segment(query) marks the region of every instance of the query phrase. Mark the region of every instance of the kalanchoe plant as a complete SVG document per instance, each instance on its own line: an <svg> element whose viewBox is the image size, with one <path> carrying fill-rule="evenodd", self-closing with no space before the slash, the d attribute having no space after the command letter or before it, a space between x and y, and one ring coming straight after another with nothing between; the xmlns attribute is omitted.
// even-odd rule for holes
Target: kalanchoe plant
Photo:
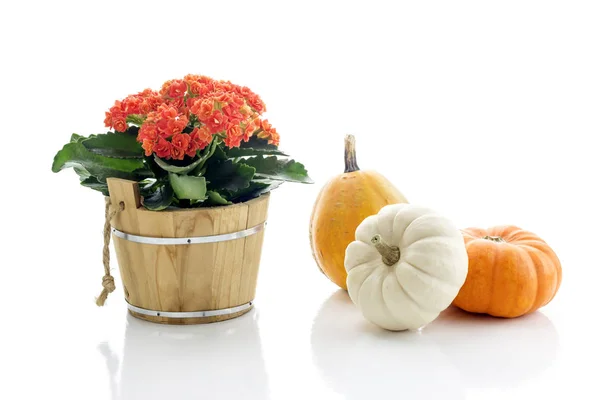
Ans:
<svg viewBox="0 0 600 400"><path fill-rule="evenodd" d="M264 102L248 88L198 75L188 75L181 79L166 81L159 92L148 89L117 101L106 114L105 125L113 131L87 136L73 134L70 141L56 154L52 167L54 173L71 166L79 176L80 184L108 195L107 178L116 177L139 182L144 207L153 210L161 210L170 207L189 208L231 204L245 201L275 189L285 181L313 183L303 165L288 158L279 148L279 134L262 115L266 109Z"/></svg>

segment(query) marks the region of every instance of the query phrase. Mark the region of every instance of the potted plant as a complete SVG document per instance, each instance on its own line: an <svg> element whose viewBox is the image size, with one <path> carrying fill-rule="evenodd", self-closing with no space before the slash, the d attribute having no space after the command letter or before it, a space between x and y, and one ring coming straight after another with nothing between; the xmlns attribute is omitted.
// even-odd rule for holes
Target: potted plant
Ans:
<svg viewBox="0 0 600 400"><path fill-rule="evenodd" d="M70 167L79 175L81 185L98 191L106 196L103 291L96 301L100 307L115 288L109 267L109 242L112 235L129 311L136 317L156 322L175 324L205 323L233 318L250 310L254 297L270 191L285 182L312 183L303 165L289 158L279 148L279 134L263 116L266 108L260 97L248 88L198 75L188 75L181 79L168 80L158 92L148 89L115 102L106 114L105 123L110 132L85 136L73 134L70 141L55 156L52 167L54 173Z"/></svg>

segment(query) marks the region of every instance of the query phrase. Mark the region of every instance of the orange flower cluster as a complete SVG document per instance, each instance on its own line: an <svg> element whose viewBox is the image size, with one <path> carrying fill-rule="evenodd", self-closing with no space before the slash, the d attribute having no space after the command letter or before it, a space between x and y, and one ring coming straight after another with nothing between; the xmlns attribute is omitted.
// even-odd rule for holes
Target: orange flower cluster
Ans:
<svg viewBox="0 0 600 400"><path fill-rule="evenodd" d="M195 75L188 75L181 79L169 80L163 84L159 92L148 89L121 100L117 100L106 114L105 125L123 133L132 124L140 126L137 139L141 143L146 155L156 154L159 158L181 160L186 156L193 157L212 142L214 135L219 136L228 148L239 147L242 141L248 141L253 135L268 140L269 144L279 145L279 135L269 122L259 117L267 109L259 96L246 87L239 86L227 81L217 81L205 76Z"/></svg>

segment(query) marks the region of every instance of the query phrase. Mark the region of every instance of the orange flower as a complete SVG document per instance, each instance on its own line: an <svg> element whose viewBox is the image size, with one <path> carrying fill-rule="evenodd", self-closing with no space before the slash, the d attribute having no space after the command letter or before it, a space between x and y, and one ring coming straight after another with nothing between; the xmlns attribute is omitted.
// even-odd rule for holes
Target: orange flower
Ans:
<svg viewBox="0 0 600 400"><path fill-rule="evenodd" d="M239 147L241 142L244 137L244 133L241 128L239 124L231 124L227 130L227 136L224 140L225 145L230 148L235 147Z"/></svg>
<svg viewBox="0 0 600 400"><path fill-rule="evenodd" d="M184 77L184 81L189 85L189 89L192 94L196 96L203 96L210 92L214 90L214 81L210 78L205 76L189 74Z"/></svg>
<svg viewBox="0 0 600 400"><path fill-rule="evenodd" d="M128 96L122 100L117 100L105 115L104 124L117 131L124 131L128 129L127 119L131 114L144 121L140 128L137 139L141 144L146 154L154 153L163 158L181 159L186 154L191 157L195 156L198 150L203 149L210 144L215 134L225 137L224 142L229 147L236 147L256 134L270 143L278 145L280 137L275 128L266 120L259 118L267 108L261 98L247 87L236 85L228 81L218 81L203 75L188 74L181 79L174 79L166 81L158 92L150 89ZM201 123L201 127L195 127L189 135L183 133L189 125L190 115L195 115L194 124Z"/></svg>
<svg viewBox="0 0 600 400"><path fill-rule="evenodd" d="M184 96L187 90L187 84L182 80L173 80L170 85L168 91L168 93L169 97L174 98L179 98Z"/></svg>
<svg viewBox="0 0 600 400"><path fill-rule="evenodd" d="M209 144L212 140L212 135L210 132L209 128L205 125L202 126L198 128L195 128L191 135L192 140L197 142L201 148L203 148L205 144Z"/></svg>
<svg viewBox="0 0 600 400"><path fill-rule="evenodd" d="M227 126L227 121L225 117L221 111L215 110L211 116L203 122L205 123L213 134L221 132L225 130Z"/></svg>
<svg viewBox="0 0 600 400"><path fill-rule="evenodd" d="M203 83L197 82L192 82L190 85L190 92L194 95L198 96L202 96L211 91L212 90L211 86Z"/></svg>
<svg viewBox="0 0 600 400"><path fill-rule="evenodd" d="M167 96L169 92L170 87L174 80L168 80L164 82L159 92L161 96Z"/></svg>
<svg viewBox="0 0 600 400"><path fill-rule="evenodd" d="M238 93L244 97L248 97L255 94L247 87L245 86L237 86L236 90L237 92Z"/></svg>
<svg viewBox="0 0 600 400"><path fill-rule="evenodd" d="M177 133L179 134L174 134L172 138L171 143L173 147L178 147L183 149L187 149L190 140L190 136L187 134Z"/></svg>
<svg viewBox="0 0 600 400"><path fill-rule="evenodd" d="M280 137L275 128L273 128L271 124L266 119L261 121L260 126L263 130L256 136L263 139L268 139L268 143L278 146L279 144Z"/></svg>
<svg viewBox="0 0 600 400"><path fill-rule="evenodd" d="M184 97L180 97L180 98L169 99L167 102L168 105L175 108L175 109L180 111L184 104Z"/></svg>
<svg viewBox="0 0 600 400"><path fill-rule="evenodd" d="M162 137L159 137L158 141L155 144L153 149L156 155L161 158L170 159L171 153L171 143Z"/></svg>
<svg viewBox="0 0 600 400"><path fill-rule="evenodd" d="M194 74L188 74L182 79L189 85L190 85L195 82L198 82L201 77L200 75Z"/></svg>
<svg viewBox="0 0 600 400"><path fill-rule="evenodd" d="M230 136L228 135L224 140L225 145L229 148L239 147L241 143L243 136Z"/></svg>
<svg viewBox="0 0 600 400"><path fill-rule="evenodd" d="M244 119L244 115L239 111L239 107L231 103L226 106L222 108L222 111L230 121L236 120L240 120Z"/></svg>
<svg viewBox="0 0 600 400"><path fill-rule="evenodd" d="M160 136L166 138L171 137L172 133L169 129L168 123L169 123L170 119L161 118L156 121L156 126L158 130Z"/></svg>
<svg viewBox="0 0 600 400"><path fill-rule="evenodd" d="M190 113L189 109L185 103L184 102L180 108L179 106L179 114L188 118L188 122L189 120Z"/></svg>
<svg viewBox="0 0 600 400"><path fill-rule="evenodd" d="M152 111L147 114L145 122L156 122L161 119L160 113L157 111Z"/></svg>
<svg viewBox="0 0 600 400"><path fill-rule="evenodd" d="M251 116L253 113L252 109L247 105L245 103L240 109L240 113L244 115L245 116Z"/></svg>
<svg viewBox="0 0 600 400"><path fill-rule="evenodd" d="M212 83L213 79L206 76L194 74L189 74L184 77L184 81L189 84L193 83L194 82L198 82L204 84Z"/></svg>
<svg viewBox="0 0 600 400"><path fill-rule="evenodd" d="M227 135L229 136L233 136L237 137L239 136L243 136L243 133L241 127L238 125L240 124L231 124L228 129L227 131Z"/></svg>
<svg viewBox="0 0 600 400"><path fill-rule="evenodd" d="M127 115L134 114L139 114L140 112L140 108L141 98L136 95L131 95L133 96L129 96L123 100L121 108L122 108L123 113Z"/></svg>
<svg viewBox="0 0 600 400"><path fill-rule="evenodd" d="M114 128L116 121L121 120L126 120L127 115L124 111L124 107L123 102L117 100L114 104L105 115L105 119L104 121L106 126L110 128Z"/></svg>
<svg viewBox="0 0 600 400"><path fill-rule="evenodd" d="M199 128L195 128L194 132L195 131L197 135L197 139L203 141L201 142L210 143L212 140L212 135L210 132L209 128L205 125L204 125Z"/></svg>
<svg viewBox="0 0 600 400"><path fill-rule="evenodd" d="M158 93L153 90L149 88L145 88L142 92L137 93L139 94L137 95L143 98L149 97L153 97L158 95Z"/></svg>
<svg viewBox="0 0 600 400"><path fill-rule="evenodd" d="M209 118L213 114L214 108L214 101L211 99L206 99L201 102L200 105L197 115L200 120L205 120Z"/></svg>
<svg viewBox="0 0 600 400"><path fill-rule="evenodd" d="M235 85L228 81L220 81L215 84L215 88L219 90L227 92L231 92L235 90Z"/></svg>
<svg viewBox="0 0 600 400"><path fill-rule="evenodd" d="M144 139L142 143L142 147L145 151L145 155L148 156L152 155L152 154L154 147L155 141L148 139Z"/></svg>
<svg viewBox="0 0 600 400"><path fill-rule="evenodd" d="M185 127L186 127L188 123L188 118L184 115L182 115L175 118L169 119L167 123L167 132L170 134L174 135L182 132Z"/></svg>
<svg viewBox="0 0 600 400"><path fill-rule="evenodd" d="M242 96L240 96L235 93L230 93L230 98L229 103L234 104L236 107L238 109L246 105L245 100Z"/></svg>
<svg viewBox="0 0 600 400"><path fill-rule="evenodd" d="M109 112L105 112L105 117L104 122L105 126L109 128L113 128L113 121L112 114Z"/></svg>
<svg viewBox="0 0 600 400"><path fill-rule="evenodd" d="M174 118L177 117L178 113L177 108L166 104L161 104L157 110L160 114L161 118L168 119Z"/></svg>
<svg viewBox="0 0 600 400"><path fill-rule="evenodd" d="M164 101L157 92L153 91L148 88L139 94L140 101L139 106L139 114L145 115L151 112L156 110Z"/></svg>
<svg viewBox="0 0 600 400"><path fill-rule="evenodd" d="M147 116L146 123L150 122L155 123L159 134L164 137L167 138L176 133L181 133L187 125L189 121L187 115L178 113L176 108L166 104L161 104L156 112L152 112Z"/></svg>
<svg viewBox="0 0 600 400"><path fill-rule="evenodd" d="M212 114L214 110L214 100L208 99L193 98L188 100L187 104L191 112L197 116L199 120L204 121L208 119Z"/></svg>
<svg viewBox="0 0 600 400"><path fill-rule="evenodd" d="M277 146L279 146L280 142L280 135L275 131L277 130L273 129L270 132L270 137L268 143Z"/></svg>
<svg viewBox="0 0 600 400"><path fill-rule="evenodd" d="M179 133L174 135L173 136L171 142L171 155L173 159L180 160L184 158L185 154L188 149L190 141L190 136L187 134L183 134Z"/></svg>
<svg viewBox="0 0 600 400"><path fill-rule="evenodd" d="M190 142L186 151L185 152L185 153L187 156L192 158L196 156L198 148L196 143L190 140Z"/></svg>
<svg viewBox="0 0 600 400"><path fill-rule="evenodd" d="M191 95L192 94L197 96L202 94L203 89L204 85L203 85L198 82L195 81L190 83L189 82L190 88Z"/></svg>
<svg viewBox="0 0 600 400"><path fill-rule="evenodd" d="M265 131L270 131L268 130L272 129L272 125L269 123L267 119L263 120L262 120L260 124L261 128Z"/></svg>
<svg viewBox="0 0 600 400"><path fill-rule="evenodd" d="M184 150L183 149L173 146L171 148L171 157L176 160L183 160L184 156L185 158L186 150L188 149Z"/></svg>
<svg viewBox="0 0 600 400"><path fill-rule="evenodd" d="M206 126L202 126L199 128L194 128L190 135L190 142L187 153L191 157L195 156L197 150L201 150L208 146L212 140L212 136Z"/></svg>
<svg viewBox="0 0 600 400"><path fill-rule="evenodd" d="M142 114L147 114L154 110L154 106L153 102L149 99L145 99L141 101L139 107L141 115Z"/></svg>
<svg viewBox="0 0 600 400"><path fill-rule="evenodd" d="M280 137L278 133L276 131L274 128L269 131L263 131L258 134L257 137L264 139L268 139L268 144L273 144L277 146L279 145Z"/></svg>
<svg viewBox="0 0 600 400"><path fill-rule="evenodd" d="M257 94L253 94L246 97L246 101L253 110L260 114L266 111L266 107L264 103Z"/></svg>
<svg viewBox="0 0 600 400"><path fill-rule="evenodd" d="M119 132L124 132L127 130L128 126L126 122L125 118L121 117L118 118L113 120L112 122L115 130Z"/></svg>
<svg viewBox="0 0 600 400"><path fill-rule="evenodd" d="M185 100L186 107L191 111L189 112L191 112L195 114L194 109L195 109L200 106L196 105L196 103L201 102L201 99L198 97L190 97Z"/></svg>
<svg viewBox="0 0 600 400"><path fill-rule="evenodd" d="M140 128L137 138L138 141L141 142L148 140L155 142L158 137L158 131L155 123L149 122L145 122Z"/></svg>
<svg viewBox="0 0 600 400"><path fill-rule="evenodd" d="M248 142L250 138L256 130L256 126L252 123L250 123L246 125L244 129L244 133L243 140L246 142Z"/></svg>

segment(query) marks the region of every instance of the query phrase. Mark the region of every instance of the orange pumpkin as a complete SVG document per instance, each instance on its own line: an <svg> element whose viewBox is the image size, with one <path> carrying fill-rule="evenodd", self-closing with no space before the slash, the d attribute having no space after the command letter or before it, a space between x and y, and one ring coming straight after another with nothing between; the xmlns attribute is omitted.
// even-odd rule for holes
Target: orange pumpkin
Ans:
<svg viewBox="0 0 600 400"><path fill-rule="evenodd" d="M378 213L385 205L400 203L408 203L407 199L382 175L375 171L360 170L356 162L355 139L351 134L345 137L345 171L329 180L321 190L314 205L309 228L310 242L313 256L322 272L332 281L342 289L347 290L346 278L347 274L344 264L346 248L355 238L355 231L359 224L367 217Z"/></svg>
<svg viewBox="0 0 600 400"><path fill-rule="evenodd" d="M535 234L515 226L498 226L490 229L469 228L462 231L469 259L469 267L466 280L454 301L454 305L468 312L483 313L498 317L513 318L532 312L549 303L558 291L562 278L562 269L560 261L548 244Z"/></svg>

